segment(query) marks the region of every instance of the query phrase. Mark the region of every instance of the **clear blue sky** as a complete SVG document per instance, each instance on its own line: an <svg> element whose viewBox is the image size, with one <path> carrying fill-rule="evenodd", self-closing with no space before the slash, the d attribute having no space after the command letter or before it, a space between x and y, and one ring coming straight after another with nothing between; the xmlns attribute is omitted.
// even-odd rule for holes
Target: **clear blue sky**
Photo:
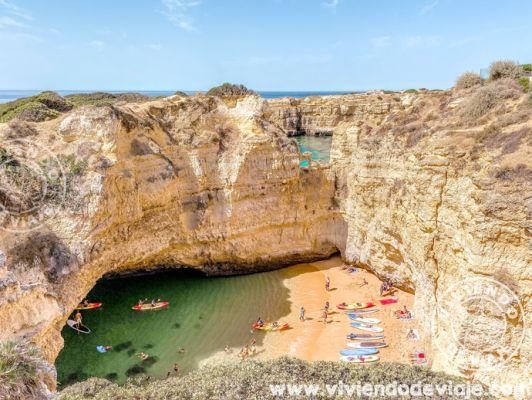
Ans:
<svg viewBox="0 0 532 400"><path fill-rule="evenodd" d="M466 70L478 70L496 59L510 59L522 62L532 62L532 0L521 0L220 0L0 0L0 89L203 90L226 81L242 83L255 90L360 90L372 88L396 89L415 87L443 88L451 86L456 76Z"/></svg>

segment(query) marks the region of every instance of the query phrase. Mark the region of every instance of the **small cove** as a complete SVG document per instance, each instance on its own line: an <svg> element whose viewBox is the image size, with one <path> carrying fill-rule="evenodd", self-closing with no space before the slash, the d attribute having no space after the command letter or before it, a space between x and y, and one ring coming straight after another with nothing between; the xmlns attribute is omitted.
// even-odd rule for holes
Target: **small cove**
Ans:
<svg viewBox="0 0 532 400"><path fill-rule="evenodd" d="M100 310L83 311L83 323L93 331L88 335L78 335L66 325L63 329L64 347L56 361L59 382L61 386L96 376L122 383L129 377L141 374L147 374L156 378L163 378L177 362L182 373L196 369L201 361L223 350L225 345L238 349L254 338L261 344L265 334L252 332L250 326L259 316L267 320L276 320L289 313L288 290L283 284L283 276L281 270L234 277L207 277L188 271L167 271L150 275L101 280L86 297L90 300L104 303ZM170 305L166 310L140 312L130 309L140 299L154 297L169 301ZM99 345L112 345L113 349L106 353L99 353L95 347ZM141 351L151 357L143 362L137 355ZM180 353L179 348L184 348L186 352Z"/></svg>
<svg viewBox="0 0 532 400"><path fill-rule="evenodd" d="M304 135L299 136L295 136L294 138L301 152L301 153L310 152L311 154L311 159L315 161L321 161L327 164L330 160L330 152L332 141L332 136L322 136ZM300 166L304 167L308 166L308 161L302 161Z"/></svg>

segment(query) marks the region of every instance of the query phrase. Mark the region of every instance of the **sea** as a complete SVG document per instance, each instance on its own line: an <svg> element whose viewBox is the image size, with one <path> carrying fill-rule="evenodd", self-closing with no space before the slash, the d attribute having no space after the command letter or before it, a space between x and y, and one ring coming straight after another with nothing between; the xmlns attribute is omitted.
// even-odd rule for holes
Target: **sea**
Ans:
<svg viewBox="0 0 532 400"><path fill-rule="evenodd" d="M355 91L259 91L258 93L263 97L267 99L286 97L302 98L310 96L338 95L351 93L355 93ZM134 92L154 97L159 96L168 96L172 95L176 92L175 90L165 91L137 91L135 90L119 91L100 90L53 90L63 96L73 94L85 93L104 92L117 94L122 93L129 93ZM0 103L3 103L15 100L19 98L33 96L45 90L0 90ZM192 95L199 92L204 93L203 91L183 91L187 94Z"/></svg>

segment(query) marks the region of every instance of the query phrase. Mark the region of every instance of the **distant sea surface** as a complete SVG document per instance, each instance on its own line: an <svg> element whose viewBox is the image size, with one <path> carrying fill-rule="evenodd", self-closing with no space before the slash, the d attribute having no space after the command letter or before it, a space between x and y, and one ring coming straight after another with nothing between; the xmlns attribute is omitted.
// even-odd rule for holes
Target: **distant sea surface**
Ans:
<svg viewBox="0 0 532 400"><path fill-rule="evenodd" d="M263 97L267 99L286 97L302 98L310 96L338 95L343 94L354 93L354 91L259 91L258 93ZM56 92L63 96L71 94L86 93L90 93L99 91L115 94L133 92L155 97L158 96L168 96L173 95L176 91L137 91L133 90L125 91L117 91L95 90L88 91L66 90L56 90ZM0 90L0 103L3 103L15 100L19 98L32 96L43 91L44 90ZM186 94L193 95L199 91L185 91Z"/></svg>

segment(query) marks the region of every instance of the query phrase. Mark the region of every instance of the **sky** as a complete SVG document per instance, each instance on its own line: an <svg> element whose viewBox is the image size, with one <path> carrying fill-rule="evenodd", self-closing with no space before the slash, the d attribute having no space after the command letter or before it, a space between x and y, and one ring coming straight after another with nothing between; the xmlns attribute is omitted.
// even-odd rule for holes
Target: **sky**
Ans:
<svg viewBox="0 0 532 400"><path fill-rule="evenodd" d="M446 88L452 86L457 76L467 70L478 71L498 59L508 59L523 63L532 63L532 0L498 0L94 0L0 0L0 89L100 90L204 90L224 82L241 83L255 90L349 90L427 88Z"/></svg>

